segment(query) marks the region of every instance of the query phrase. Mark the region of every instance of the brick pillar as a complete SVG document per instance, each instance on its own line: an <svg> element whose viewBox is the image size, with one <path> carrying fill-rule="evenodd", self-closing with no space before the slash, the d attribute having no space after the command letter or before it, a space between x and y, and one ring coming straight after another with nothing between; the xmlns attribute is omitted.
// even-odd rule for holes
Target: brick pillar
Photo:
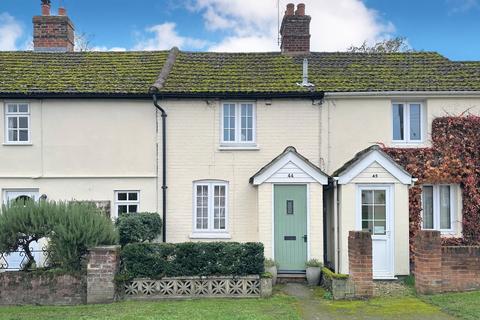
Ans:
<svg viewBox="0 0 480 320"><path fill-rule="evenodd" d="M373 284L372 261L372 241L370 232L358 231L351 231L350 230L348 240L349 270L350 280L354 285L355 297L363 298L373 297Z"/></svg>
<svg viewBox="0 0 480 320"><path fill-rule="evenodd" d="M415 287L418 293L425 294L438 293L442 291L442 259L441 236L439 231L422 230L417 233L414 241L415 267Z"/></svg>
<svg viewBox="0 0 480 320"><path fill-rule="evenodd" d="M88 257L87 272L87 304L102 303L110 303L114 301L115 297L115 285L114 278L119 266L119 246L105 246L101 247L97 247L90 249Z"/></svg>

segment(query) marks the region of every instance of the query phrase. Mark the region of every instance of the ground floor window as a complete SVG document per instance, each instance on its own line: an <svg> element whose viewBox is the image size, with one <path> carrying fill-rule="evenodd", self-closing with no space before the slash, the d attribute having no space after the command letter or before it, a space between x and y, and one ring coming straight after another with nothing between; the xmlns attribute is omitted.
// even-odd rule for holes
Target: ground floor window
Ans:
<svg viewBox="0 0 480 320"><path fill-rule="evenodd" d="M225 232L227 228L227 190L228 184L223 181L198 181L194 183L194 227L195 231L208 232Z"/></svg>
<svg viewBox="0 0 480 320"><path fill-rule="evenodd" d="M456 185L445 185L424 185L422 191L422 229L428 229L444 231L453 231L453 225L455 209L455 195Z"/></svg>
<svg viewBox="0 0 480 320"><path fill-rule="evenodd" d="M139 211L140 199L140 191L115 191L115 212L117 217L124 213L135 213Z"/></svg>

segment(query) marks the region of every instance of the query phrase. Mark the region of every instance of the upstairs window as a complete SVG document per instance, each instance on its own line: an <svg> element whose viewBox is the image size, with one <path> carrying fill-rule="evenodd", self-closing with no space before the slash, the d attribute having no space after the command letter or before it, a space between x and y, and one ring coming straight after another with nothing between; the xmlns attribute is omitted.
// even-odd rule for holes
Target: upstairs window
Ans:
<svg viewBox="0 0 480 320"><path fill-rule="evenodd" d="M453 231L453 227L455 207L455 192L456 188L455 185L424 185L422 192L422 205L423 209L422 214L422 228L427 229L443 231Z"/></svg>
<svg viewBox="0 0 480 320"><path fill-rule="evenodd" d="M194 230L197 232L226 232L227 228L227 203L228 192L227 183L222 181L198 181L194 183Z"/></svg>
<svg viewBox="0 0 480 320"><path fill-rule="evenodd" d="M222 104L222 123L221 142L224 144L255 144L255 105L251 102L241 102L237 103L227 102Z"/></svg>
<svg viewBox="0 0 480 320"><path fill-rule="evenodd" d="M417 143L423 141L423 108L421 103L392 103L392 117L393 139L394 142L398 142Z"/></svg>
<svg viewBox="0 0 480 320"><path fill-rule="evenodd" d="M28 104L24 103L5 103L5 143L10 144L26 144L30 142L30 108Z"/></svg>

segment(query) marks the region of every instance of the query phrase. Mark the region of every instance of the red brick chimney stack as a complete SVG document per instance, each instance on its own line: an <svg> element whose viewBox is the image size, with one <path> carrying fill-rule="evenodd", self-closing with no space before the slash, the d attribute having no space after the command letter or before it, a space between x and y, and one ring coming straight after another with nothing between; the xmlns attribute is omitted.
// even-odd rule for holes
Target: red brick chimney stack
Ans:
<svg viewBox="0 0 480 320"><path fill-rule="evenodd" d="M305 4L301 3L297 5L296 11L293 3L289 3L287 6L280 30L281 40L281 52L285 54L296 55L304 55L310 53L310 24L311 18L309 15L305 15Z"/></svg>
<svg viewBox="0 0 480 320"><path fill-rule="evenodd" d="M64 7L60 7L58 10L58 15L50 15L51 4L51 0L42 0L41 8L42 16L33 16L33 35L34 51L49 52L74 52L74 26L70 18L66 15L66 11Z"/></svg>

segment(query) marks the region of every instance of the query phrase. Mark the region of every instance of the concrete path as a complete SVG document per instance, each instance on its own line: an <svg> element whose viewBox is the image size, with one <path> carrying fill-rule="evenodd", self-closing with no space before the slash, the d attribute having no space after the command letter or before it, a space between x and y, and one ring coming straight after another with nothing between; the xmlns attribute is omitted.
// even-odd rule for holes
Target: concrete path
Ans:
<svg viewBox="0 0 480 320"><path fill-rule="evenodd" d="M305 285L294 283L288 283L281 290L286 294L297 298L300 311L304 320L318 320L329 319L333 320L350 319L391 319L422 320L426 319L433 320L451 320L456 318L454 318L440 311L438 308L425 303L413 295L396 297L379 297L366 301L333 301L324 299L323 296L324 291L318 287L308 287Z"/></svg>

